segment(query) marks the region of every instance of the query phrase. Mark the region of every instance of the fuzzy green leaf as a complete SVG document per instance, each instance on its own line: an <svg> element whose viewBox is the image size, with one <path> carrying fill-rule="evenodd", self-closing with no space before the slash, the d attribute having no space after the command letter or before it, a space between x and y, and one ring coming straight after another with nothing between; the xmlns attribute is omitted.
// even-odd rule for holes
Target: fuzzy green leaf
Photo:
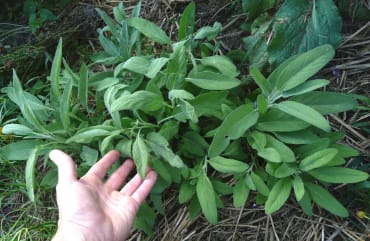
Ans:
<svg viewBox="0 0 370 241"><path fill-rule="evenodd" d="M179 40L183 40L193 33L194 29L195 11L195 4L193 0L191 3L187 5L187 6L183 12L181 17L180 20L178 34L178 38Z"/></svg>
<svg viewBox="0 0 370 241"><path fill-rule="evenodd" d="M315 169L308 172L310 175L321 181L329 183L355 183L367 180L369 178L369 174L365 172L360 171L347 168L339 167L322 167Z"/></svg>
<svg viewBox="0 0 370 241"><path fill-rule="evenodd" d="M169 44L172 42L163 30L153 23L149 21L142 18L137 17L133 17L128 19L128 25L135 28L149 38L158 43L163 44Z"/></svg>
<svg viewBox="0 0 370 241"><path fill-rule="evenodd" d="M271 214L276 211L280 209L285 203L289 197L291 189L291 183L290 178L283 178L285 179L281 179L277 182L275 184L272 188L265 205L265 213L267 214Z"/></svg>
<svg viewBox="0 0 370 241"><path fill-rule="evenodd" d="M146 175L147 166L149 157L149 155L147 147L143 139L140 135L138 132L138 134L135 141L134 140L132 152L133 159L137 168L137 170L141 178L144 179Z"/></svg>
<svg viewBox="0 0 370 241"><path fill-rule="evenodd" d="M39 152L39 151L41 147L40 146L36 146L30 153L26 164L25 177L26 185L28 196L31 202L35 202L35 193L34 195L35 187L35 167L38 160Z"/></svg>
<svg viewBox="0 0 370 241"><path fill-rule="evenodd" d="M133 110L154 111L159 110L163 105L163 100L161 96L157 94L148 91L142 90L138 90L140 91L137 91L132 94L126 94L128 93L123 94L118 98L112 102L111 109L112 112L116 111L125 110Z"/></svg>
<svg viewBox="0 0 370 241"><path fill-rule="evenodd" d="M200 61L202 65L212 67L216 69L222 73L224 75L232 77L235 77L239 75L239 72L238 72L236 67L230 59L225 56L217 55L213 55L215 56L209 56L201 59Z"/></svg>
<svg viewBox="0 0 370 241"><path fill-rule="evenodd" d="M243 173L250 167L246 163L232 159L226 158L219 156L215 157L214 157L209 160L209 164L215 169L220 172L225 173Z"/></svg>
<svg viewBox="0 0 370 241"><path fill-rule="evenodd" d="M304 184L301 177L299 176L295 176L293 180L292 179L292 184L294 191L296 199L298 202L301 201L305 193Z"/></svg>
<svg viewBox="0 0 370 241"><path fill-rule="evenodd" d="M325 119L320 113L308 106L294 101L285 101L274 105L273 107L277 108L282 111L286 113L304 121L314 126L327 132L331 131L330 130L330 126L328 120Z"/></svg>
<svg viewBox="0 0 370 241"><path fill-rule="evenodd" d="M234 88L240 85L240 80L237 79L231 76L229 76L209 71L194 71L194 70L190 72L188 76L185 80L192 83L200 88L208 90L226 90Z"/></svg>
<svg viewBox="0 0 370 241"><path fill-rule="evenodd" d="M236 184L233 191L233 203L234 207L238 208L243 207L249 195L250 190L246 184L245 179L243 178L241 178Z"/></svg>
<svg viewBox="0 0 370 241"><path fill-rule="evenodd" d="M196 193L203 213L207 219L211 224L216 224L218 219L215 193L212 184L207 176L203 171L198 178L196 188Z"/></svg>
<svg viewBox="0 0 370 241"><path fill-rule="evenodd" d="M317 168L324 166L328 163L335 157L338 152L335 148L326 148L328 149L321 150L312 154L309 156L303 159L300 164L299 167L301 170L306 172L311 170Z"/></svg>
<svg viewBox="0 0 370 241"><path fill-rule="evenodd" d="M333 196L325 189L322 187L318 185L311 183L307 182L306 181L305 186L310 193L311 198L320 206L335 215L342 217L348 217L348 212L344 206Z"/></svg>

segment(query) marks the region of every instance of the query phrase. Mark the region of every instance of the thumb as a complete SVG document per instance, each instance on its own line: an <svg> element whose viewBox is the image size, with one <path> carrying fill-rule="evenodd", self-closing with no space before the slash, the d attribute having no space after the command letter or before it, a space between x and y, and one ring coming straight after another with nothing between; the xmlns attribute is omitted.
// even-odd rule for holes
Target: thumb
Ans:
<svg viewBox="0 0 370 241"><path fill-rule="evenodd" d="M74 163L71 157L65 153L59 150L52 150L49 154L49 158L57 165L58 169L58 184L60 184L64 185L77 180L76 167L75 169Z"/></svg>

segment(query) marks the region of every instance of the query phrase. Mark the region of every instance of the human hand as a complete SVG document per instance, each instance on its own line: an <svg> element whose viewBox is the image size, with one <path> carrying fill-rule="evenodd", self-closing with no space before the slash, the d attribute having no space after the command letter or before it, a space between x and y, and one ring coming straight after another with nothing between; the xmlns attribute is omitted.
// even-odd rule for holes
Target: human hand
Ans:
<svg viewBox="0 0 370 241"><path fill-rule="evenodd" d="M50 159L58 166L58 183L56 189L59 212L58 229L53 241L63 240L64 241L121 241L126 239L129 234L140 204L144 201L155 183L158 174L151 170L148 171L143 181L137 173L122 189L120 189L126 179L134 167L133 160L126 160L103 184L103 179L112 164L118 160L120 155L119 151L111 151L108 153L87 172L88 173L78 180L74 163L70 156L59 150L52 150L49 155Z"/></svg>

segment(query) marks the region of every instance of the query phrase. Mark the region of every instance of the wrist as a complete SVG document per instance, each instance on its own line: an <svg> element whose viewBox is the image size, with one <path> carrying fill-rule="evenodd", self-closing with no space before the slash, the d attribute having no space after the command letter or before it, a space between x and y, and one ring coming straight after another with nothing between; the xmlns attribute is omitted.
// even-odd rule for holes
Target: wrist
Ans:
<svg viewBox="0 0 370 241"><path fill-rule="evenodd" d="M59 223L57 231L52 240L53 241L98 241L97 238L90 234L89 230L88 230L84 227L77 227L76 229L76 224L73 224L69 225L64 223L64 224Z"/></svg>

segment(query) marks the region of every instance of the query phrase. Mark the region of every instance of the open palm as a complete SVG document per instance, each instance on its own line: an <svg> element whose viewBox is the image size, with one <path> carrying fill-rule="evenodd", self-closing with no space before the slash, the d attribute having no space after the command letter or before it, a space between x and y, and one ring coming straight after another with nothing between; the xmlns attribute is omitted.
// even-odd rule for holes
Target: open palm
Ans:
<svg viewBox="0 0 370 241"><path fill-rule="evenodd" d="M59 210L58 230L54 240L58 240L58 237L63 236L64 240L69 240L66 236L74 234L79 235L88 240L111 241L121 241L126 239L129 233L140 204L144 201L154 184L157 176L154 171L149 170L144 180L137 175L132 179L121 189L123 184L134 167L133 160L126 160L104 183L103 180L107 172L114 162L118 160L120 155L118 151L110 151L87 172L88 173L78 180L74 163L71 157L63 152L58 150L54 150L49 154L50 158L58 167L57 201Z"/></svg>

